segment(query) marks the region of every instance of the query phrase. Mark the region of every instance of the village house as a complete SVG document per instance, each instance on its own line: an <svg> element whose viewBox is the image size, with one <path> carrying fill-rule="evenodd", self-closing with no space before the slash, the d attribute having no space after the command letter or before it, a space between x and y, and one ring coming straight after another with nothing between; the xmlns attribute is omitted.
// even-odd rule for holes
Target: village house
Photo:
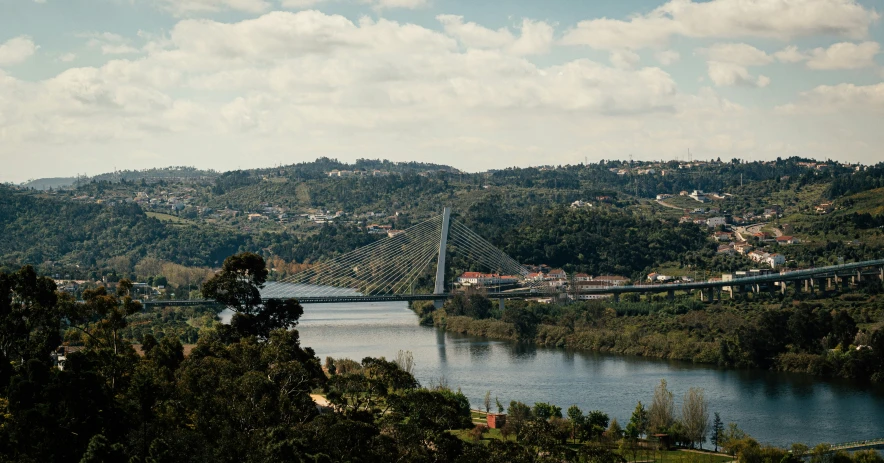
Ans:
<svg viewBox="0 0 884 463"><path fill-rule="evenodd" d="M629 279L621 276L611 275L603 275L601 276L597 276L592 279L593 282L599 282L603 283L608 286L622 286L626 285L629 281Z"/></svg>
<svg viewBox="0 0 884 463"><path fill-rule="evenodd" d="M778 244L785 245L797 244L799 240L792 236L788 236L784 235L785 236L780 236L775 239Z"/></svg>
<svg viewBox="0 0 884 463"><path fill-rule="evenodd" d="M706 202L707 200L707 195L701 190L695 190L691 193L690 193L689 197L699 202Z"/></svg>
<svg viewBox="0 0 884 463"><path fill-rule="evenodd" d="M733 233L729 232L714 232L712 236L713 236L713 238L719 241L730 241L733 237Z"/></svg>
<svg viewBox="0 0 884 463"><path fill-rule="evenodd" d="M725 217L714 217L706 220L706 225L711 228L726 225L727 222Z"/></svg>

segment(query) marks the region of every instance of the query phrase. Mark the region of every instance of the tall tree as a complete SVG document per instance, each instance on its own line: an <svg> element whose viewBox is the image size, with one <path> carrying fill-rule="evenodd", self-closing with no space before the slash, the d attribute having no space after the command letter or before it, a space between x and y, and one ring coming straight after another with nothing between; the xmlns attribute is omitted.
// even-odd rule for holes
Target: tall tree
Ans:
<svg viewBox="0 0 884 463"><path fill-rule="evenodd" d="M661 379L660 384L656 387L651 405L649 409L649 429L654 433L666 432L675 420L674 415L674 404L673 393L668 390L666 379Z"/></svg>
<svg viewBox="0 0 884 463"><path fill-rule="evenodd" d="M626 431L628 436L634 439L640 437L648 432L649 422L649 418L648 411L640 400L636 406L631 416L630 421L627 426Z"/></svg>
<svg viewBox="0 0 884 463"><path fill-rule="evenodd" d="M715 451L718 452L719 448L722 443L724 436L724 426L722 421L718 412L714 412L714 418L712 428L712 432L710 441L715 447Z"/></svg>
<svg viewBox="0 0 884 463"><path fill-rule="evenodd" d="M685 394L682 406L682 421L687 439L691 442L691 445L699 445L702 449L702 445L706 440L707 429L709 420L708 403L705 398L703 389L692 387Z"/></svg>

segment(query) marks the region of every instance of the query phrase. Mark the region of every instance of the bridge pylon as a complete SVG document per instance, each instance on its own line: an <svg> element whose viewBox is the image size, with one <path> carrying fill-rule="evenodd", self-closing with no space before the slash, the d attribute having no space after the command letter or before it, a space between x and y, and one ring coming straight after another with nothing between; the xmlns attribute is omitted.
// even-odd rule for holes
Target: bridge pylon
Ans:
<svg viewBox="0 0 884 463"><path fill-rule="evenodd" d="M437 267L435 283L434 294L441 295L445 293L445 268L446 262L447 242L450 225L450 219L451 207L444 207L442 218L441 232L437 262ZM433 304L437 309L442 307L445 299L436 299Z"/></svg>

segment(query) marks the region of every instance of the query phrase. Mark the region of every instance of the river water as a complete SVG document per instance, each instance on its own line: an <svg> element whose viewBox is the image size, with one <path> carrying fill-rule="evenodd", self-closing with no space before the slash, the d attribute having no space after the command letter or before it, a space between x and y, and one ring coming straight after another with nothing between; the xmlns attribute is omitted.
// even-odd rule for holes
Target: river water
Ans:
<svg viewBox="0 0 884 463"><path fill-rule="evenodd" d="M858 384L848 381L819 379L811 376L763 371L725 370L679 362L540 347L448 333L436 328L419 326L417 318L405 303L307 304L299 328L303 346L311 346L322 361L327 356L360 360L367 356L395 359L399 350L412 351L415 362L415 376L424 385L435 385L443 378L451 388L460 388L475 408L481 408L485 392L489 390L507 406L512 399L527 403L551 402L565 409L574 403L585 411L602 410L625 426L638 399L649 406L655 385L664 378L674 393L678 411L683 394L691 387L704 388L711 412L719 412L724 422L736 422L742 429L761 442L779 446L800 442L812 445L822 442L834 443L884 437L884 388Z"/></svg>

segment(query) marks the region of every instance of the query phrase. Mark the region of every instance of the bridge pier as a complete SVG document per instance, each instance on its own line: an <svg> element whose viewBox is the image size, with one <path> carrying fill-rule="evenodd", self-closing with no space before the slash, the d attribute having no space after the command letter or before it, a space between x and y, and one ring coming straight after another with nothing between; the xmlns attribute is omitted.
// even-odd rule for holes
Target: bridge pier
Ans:
<svg viewBox="0 0 884 463"><path fill-rule="evenodd" d="M779 281L780 290L781 294L785 296L787 289L787 281L781 281L780 283Z"/></svg>
<svg viewBox="0 0 884 463"><path fill-rule="evenodd" d="M620 294L618 293L614 293L613 296L613 301L615 302L619 302L620 300Z"/></svg>
<svg viewBox="0 0 884 463"><path fill-rule="evenodd" d="M670 301L674 300L674 292L673 290L669 290L668 292L667 290L667 299Z"/></svg>
<svg viewBox="0 0 884 463"><path fill-rule="evenodd" d="M884 267L880 267L882 268L879 268L879 278L883 283L884 281Z"/></svg>
<svg viewBox="0 0 884 463"><path fill-rule="evenodd" d="M498 299L499 305L499 309L502 313L505 309L505 300L504 298L500 298Z"/></svg>

